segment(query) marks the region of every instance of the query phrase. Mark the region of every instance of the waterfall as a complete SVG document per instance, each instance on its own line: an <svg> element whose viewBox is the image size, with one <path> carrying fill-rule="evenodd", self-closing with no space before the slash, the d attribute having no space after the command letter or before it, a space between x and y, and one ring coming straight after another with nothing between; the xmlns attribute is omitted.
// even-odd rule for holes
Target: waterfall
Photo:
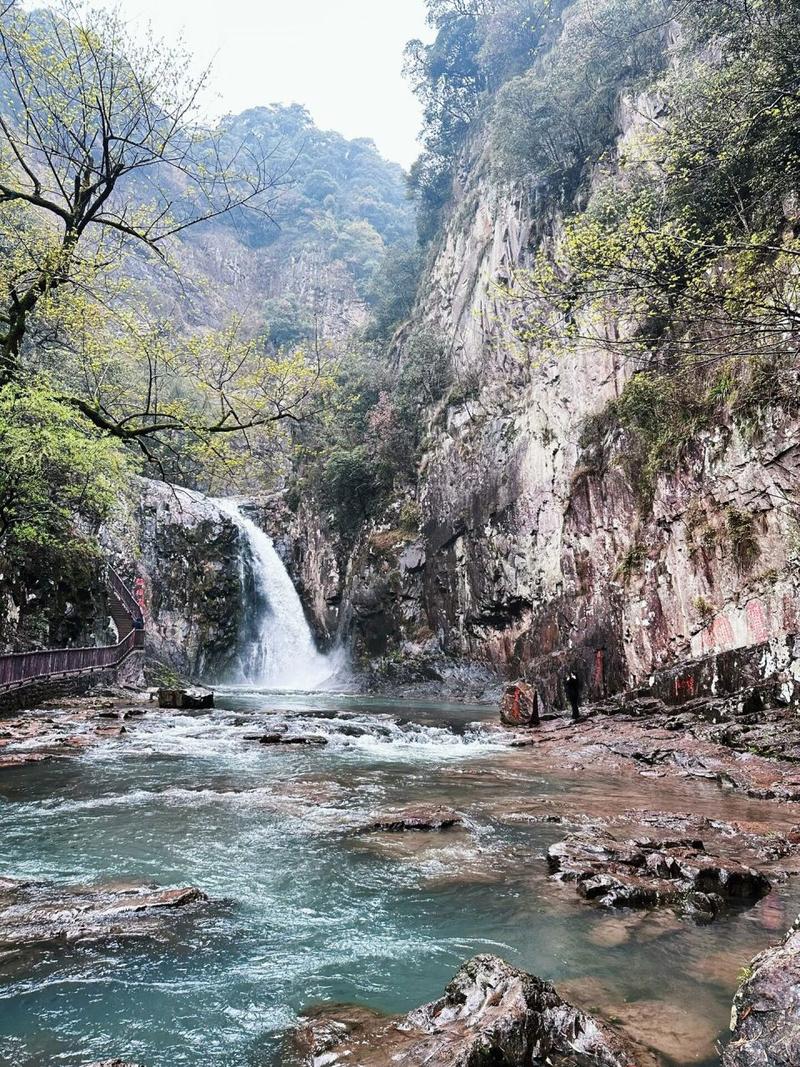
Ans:
<svg viewBox="0 0 800 1067"><path fill-rule="evenodd" d="M248 557L242 560L242 583L244 595L252 578L252 591L250 609L253 613L250 632L240 651L242 680L272 689L307 690L318 688L335 674L341 665L341 658L336 652L326 655L319 652L304 614L300 599L292 581L269 536L242 513L238 504L231 500L223 499L215 502L221 512L229 516L239 530L243 551Z"/></svg>

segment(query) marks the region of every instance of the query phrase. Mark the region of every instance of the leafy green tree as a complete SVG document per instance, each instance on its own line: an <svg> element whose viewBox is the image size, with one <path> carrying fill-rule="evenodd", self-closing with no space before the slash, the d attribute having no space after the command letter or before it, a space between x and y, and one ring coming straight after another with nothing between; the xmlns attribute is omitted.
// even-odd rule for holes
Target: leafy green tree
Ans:
<svg viewBox="0 0 800 1067"><path fill-rule="evenodd" d="M553 189L562 191L567 201L574 195L588 168L597 162L616 137L616 111L621 90L632 91L645 78L663 69L666 53L663 28L672 0L576 0L563 15L560 35L528 71L507 83L499 94L492 128L494 149L504 174L513 178L548 184Z"/></svg>
<svg viewBox="0 0 800 1067"><path fill-rule="evenodd" d="M266 325L266 338L277 349L285 349L295 347L307 341L314 336L315 326L313 308L293 293L283 297L272 298L266 301L264 307L264 314Z"/></svg>
<svg viewBox="0 0 800 1067"><path fill-rule="evenodd" d="M532 62L554 13L562 4L562 0L427 0L428 22L437 32L430 45L414 39L406 48L406 74L423 107L422 153L410 171L409 186L418 203L418 231L423 243L429 241L438 230L443 210L450 197L455 162L476 119L480 116L491 93L507 78Z"/></svg>
<svg viewBox="0 0 800 1067"><path fill-rule="evenodd" d="M199 224L243 208L262 211L273 179L267 169L269 151L218 137L197 125L196 99L203 82L187 80L186 57L154 41L137 47L117 14L93 11L66 0L56 9L28 14L15 6L0 22L0 54L5 59L0 108L0 383L9 385L56 364L59 402L73 406L100 431L139 447L149 460L187 444L223 452L227 446L208 443L232 434L265 432L302 412L295 406L319 371L318 363L259 356L259 345L236 325L186 339L166 322L149 320L140 309L148 303L131 285L125 266L138 248L166 264L180 235ZM295 374L298 393L288 381Z"/></svg>
<svg viewBox="0 0 800 1067"><path fill-rule="evenodd" d="M376 230L365 220L345 222L340 229L334 251L335 256L345 262L357 281L367 284L376 273L384 257L385 247L382 239Z"/></svg>
<svg viewBox="0 0 800 1067"><path fill-rule="evenodd" d="M8 383L0 388L0 559L17 564L43 549L59 559L72 554L92 553L91 535L117 500L129 465L118 444L102 434L75 409L56 400L44 381L26 384Z"/></svg>
<svg viewBox="0 0 800 1067"><path fill-rule="evenodd" d="M420 248L409 245L396 247L384 259L372 282L367 297L371 313L370 322L365 332L366 340L379 342L383 347L389 344L394 330L409 318L416 297L422 263Z"/></svg>
<svg viewBox="0 0 800 1067"><path fill-rule="evenodd" d="M688 356L705 364L744 356L776 360L793 348L798 328L797 223L796 191L800 182L800 106L796 91L800 75L795 39L800 29L800 12L777 0L751 6L734 0L684 6L685 43L679 60L657 85L664 109L656 121L644 122L638 138L629 139L620 167L598 180L587 206L567 219L564 238L555 250L542 248L535 271L520 274L515 286L529 304L525 339L560 344L565 339L620 347L646 364L655 353L682 366Z"/></svg>

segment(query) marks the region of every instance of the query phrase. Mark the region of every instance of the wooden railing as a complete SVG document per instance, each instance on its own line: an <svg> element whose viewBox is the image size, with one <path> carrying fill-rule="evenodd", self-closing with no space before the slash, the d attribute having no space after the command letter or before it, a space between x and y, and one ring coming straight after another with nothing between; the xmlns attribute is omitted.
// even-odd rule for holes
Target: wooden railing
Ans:
<svg viewBox="0 0 800 1067"><path fill-rule="evenodd" d="M129 616L134 627L143 629L144 619L141 609L129 588L113 568L107 567L107 581L112 594L116 596Z"/></svg>
<svg viewBox="0 0 800 1067"><path fill-rule="evenodd" d="M39 681L57 678L75 676L98 670L117 667L133 652L145 647L144 621L141 610L130 592L116 573L109 569L108 579L111 590L130 615L133 627L127 635L115 645L47 650L0 655L0 691L19 687Z"/></svg>

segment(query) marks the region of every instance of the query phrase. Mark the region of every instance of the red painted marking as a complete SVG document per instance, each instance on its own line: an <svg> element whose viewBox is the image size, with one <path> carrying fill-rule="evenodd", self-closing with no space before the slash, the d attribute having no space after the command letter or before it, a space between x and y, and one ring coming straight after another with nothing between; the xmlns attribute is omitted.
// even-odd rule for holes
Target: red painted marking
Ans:
<svg viewBox="0 0 800 1067"><path fill-rule="evenodd" d="M720 615L715 621L713 625L713 630L715 643L721 647L730 646L734 644L734 636L732 627L730 621L726 618Z"/></svg>
<svg viewBox="0 0 800 1067"><path fill-rule="evenodd" d="M767 621L763 602L759 600L751 600L746 607L746 613L749 632L752 638L755 643L761 643L769 640L769 627Z"/></svg>
<svg viewBox="0 0 800 1067"><path fill-rule="evenodd" d="M675 678L675 696L679 697L683 695L693 696L695 692L695 680L693 676L690 676L682 678Z"/></svg>
<svg viewBox="0 0 800 1067"><path fill-rule="evenodd" d="M146 605L145 580L139 577L134 580L133 587L133 597L140 609L144 612Z"/></svg>
<svg viewBox="0 0 800 1067"><path fill-rule="evenodd" d="M605 653L603 648L595 651L595 659L593 681L593 686L602 692L604 684L604 659Z"/></svg>

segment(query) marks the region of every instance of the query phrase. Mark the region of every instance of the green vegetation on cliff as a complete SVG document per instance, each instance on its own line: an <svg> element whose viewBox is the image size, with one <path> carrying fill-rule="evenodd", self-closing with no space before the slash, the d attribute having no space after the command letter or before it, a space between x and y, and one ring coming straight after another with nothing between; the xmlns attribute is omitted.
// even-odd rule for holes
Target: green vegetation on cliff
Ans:
<svg viewBox="0 0 800 1067"><path fill-rule="evenodd" d="M519 338L531 348L558 351L567 346L614 349L636 371L619 398L586 430L590 451L624 441L620 460L646 511L658 474L677 469L698 433L729 425L756 434L767 411L790 407L797 396L798 242L800 171L800 63L796 46L800 15L796 6L779 0L654 4L633 0L606 0L593 6L578 0L566 9L559 33L530 71L504 86L490 121L496 158L503 173L547 190L559 213L549 239L541 242L532 269L518 271L508 292L519 305Z"/></svg>

